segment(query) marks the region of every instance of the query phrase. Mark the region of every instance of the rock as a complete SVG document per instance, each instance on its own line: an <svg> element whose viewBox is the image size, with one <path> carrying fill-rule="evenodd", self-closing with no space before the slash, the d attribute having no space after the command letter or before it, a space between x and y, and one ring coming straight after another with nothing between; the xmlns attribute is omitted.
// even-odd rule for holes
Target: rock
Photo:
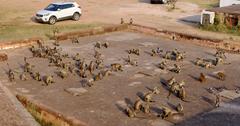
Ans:
<svg viewBox="0 0 240 126"><path fill-rule="evenodd" d="M68 88L63 90L70 94L74 96L78 96L87 92L88 91L84 88Z"/></svg>
<svg viewBox="0 0 240 126"><path fill-rule="evenodd" d="M155 43L149 42L142 42L144 43L140 43L140 45L147 47L157 45Z"/></svg>
<svg viewBox="0 0 240 126"><path fill-rule="evenodd" d="M22 93L29 93L30 91L24 88L18 88L16 89Z"/></svg>
<svg viewBox="0 0 240 126"><path fill-rule="evenodd" d="M127 106L126 102L121 100L119 101L117 101L116 104L121 107L124 108L128 107Z"/></svg>
<svg viewBox="0 0 240 126"><path fill-rule="evenodd" d="M152 67L151 66L147 66L147 67L144 68L148 70L152 69Z"/></svg>
<svg viewBox="0 0 240 126"><path fill-rule="evenodd" d="M143 83L141 82L133 82L128 85L129 86L134 86L141 85Z"/></svg>
<svg viewBox="0 0 240 126"><path fill-rule="evenodd" d="M224 90L219 93L220 95L221 96L232 100L237 98L240 97L240 94L238 93L234 90Z"/></svg>

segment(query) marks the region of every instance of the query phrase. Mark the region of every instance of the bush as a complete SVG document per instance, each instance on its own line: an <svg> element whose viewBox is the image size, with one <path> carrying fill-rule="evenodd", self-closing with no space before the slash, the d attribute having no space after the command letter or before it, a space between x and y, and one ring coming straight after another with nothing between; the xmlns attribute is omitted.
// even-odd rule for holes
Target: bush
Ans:
<svg viewBox="0 0 240 126"><path fill-rule="evenodd" d="M213 23L215 24L204 25L200 25L200 29L210 31L218 32L229 33L233 34L240 35L240 26L227 27L225 24L221 24Z"/></svg>

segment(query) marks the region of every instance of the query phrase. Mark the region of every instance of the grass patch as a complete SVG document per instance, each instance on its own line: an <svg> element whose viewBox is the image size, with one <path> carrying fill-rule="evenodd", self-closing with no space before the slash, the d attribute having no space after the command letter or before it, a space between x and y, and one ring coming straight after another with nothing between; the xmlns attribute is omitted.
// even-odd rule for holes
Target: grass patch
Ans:
<svg viewBox="0 0 240 126"><path fill-rule="evenodd" d="M219 5L219 0L184 0L182 1L193 3L198 5L203 8L209 8L218 7Z"/></svg>
<svg viewBox="0 0 240 126"><path fill-rule="evenodd" d="M0 23L0 41L9 40L15 40L28 38L33 37L42 37L45 39L47 38L46 34L51 34L54 27L58 27L61 32L62 33L67 32L76 31L84 29L88 29L100 26L102 26L105 24L97 23L94 23L90 24L73 24L65 25L67 24L62 25L58 24L53 26L51 25L46 24L34 25L29 25L25 24L21 25L16 24L2 25Z"/></svg>
<svg viewBox="0 0 240 126"><path fill-rule="evenodd" d="M239 31L240 27L239 26L231 27L232 28L225 26L227 25L221 24L211 24L209 25L200 25L200 29L209 31L218 32L226 33L236 35L240 35L240 33Z"/></svg>

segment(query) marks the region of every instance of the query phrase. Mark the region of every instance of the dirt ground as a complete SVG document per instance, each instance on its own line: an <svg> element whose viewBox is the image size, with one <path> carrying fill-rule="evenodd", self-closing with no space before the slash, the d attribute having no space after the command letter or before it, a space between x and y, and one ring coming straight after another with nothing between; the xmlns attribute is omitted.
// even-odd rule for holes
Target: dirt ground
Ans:
<svg viewBox="0 0 240 126"><path fill-rule="evenodd" d="M120 23L120 18L124 18L127 23L131 17L132 19L133 17L134 23L163 29L196 35L221 39L228 40L230 39L235 41L240 40L239 37L227 34L209 32L200 30L197 27L196 23L186 23L189 22L198 22L200 19L200 13L204 8L198 4L198 0L180 0L177 2L176 9L172 11L168 11L167 5L154 4L150 4L148 0L120 0L122 1L110 0L99 1L91 0L86 1L84 0L75 0L82 6L83 14L81 20L77 22L69 21L64 21L57 23L57 26L63 26L85 24L97 23L110 24L116 24ZM6 30L6 34L10 32L14 33L16 38L19 33L18 27L10 27L17 25L26 27L44 25L34 22L33 17L37 11L47 6L53 0L23 0L19 3L17 0L13 0L9 1L5 0L0 6L2 13L0 12L1 18L0 16L1 21L0 22L1 29ZM38 30L33 30L33 32L36 32ZM20 29L24 30L23 28Z"/></svg>
<svg viewBox="0 0 240 126"><path fill-rule="evenodd" d="M93 46L96 41L106 42L107 40L110 44L110 48L99 50L103 54L105 67L109 68L111 63L120 63L124 65L122 72L115 72L110 76L96 82L93 87L84 87L82 79L78 76L72 75L65 79L60 78L55 74L57 67L49 67L47 59L34 58L30 58L29 62L35 65L34 71L38 71L43 75L54 75L54 79L55 83L49 86L43 86L44 82L38 82L31 79L26 81L21 81L17 79L16 82L10 83L6 75L7 67L6 62L0 63L1 69L2 83L10 89L15 94L23 94L48 106L53 109L62 113L65 115L72 116L92 126L98 125L99 126L143 126L174 125L171 123L159 118L141 114L146 119L138 118L130 118L125 114L124 110L128 104L132 105L138 97L142 97L144 93L156 86L160 88L160 94L153 97L156 102L151 104L151 112L156 115L161 113L161 106L166 106L172 109L179 103L183 104L184 108L184 115L183 120L187 120L199 114L212 110L215 97L213 94L208 93L207 89L211 87L231 89L235 89L239 87L239 75L235 73L240 72L239 61L240 55L227 54L227 62L231 65L223 65L217 66L211 69L207 69L194 65L193 61L198 57L214 60L214 56L215 50L181 42L164 40L163 39L136 33L128 32L115 32L110 34L79 38L80 44L73 44L69 41L65 41L61 43L61 47L65 53L72 55L80 53L81 58L85 58L88 64L93 58L94 53ZM165 51L172 50L176 48L181 51L185 51L187 55L183 62L167 61L170 68L176 63L183 66L182 71L178 74L165 70L161 70L155 66L164 59L160 57L151 57L148 52L158 47ZM173 95L167 100L168 90L161 82L175 76L178 81L184 80L186 84L187 99L191 102L184 102ZM31 52L26 48L2 51L9 55L9 61L10 67L22 71L22 65L24 64L23 57L31 57ZM139 66L132 66L126 65L124 60L128 55L126 51L132 48L140 48L140 56L130 55L139 62ZM63 90L67 88L80 88L83 87L88 91L80 96L73 96ZM225 81L218 80L215 75L219 71L225 72L227 76ZM203 84L196 80L199 76L201 72L207 75L207 82ZM143 72L152 75L151 77L137 72ZM228 99L223 99L223 102L228 102Z"/></svg>

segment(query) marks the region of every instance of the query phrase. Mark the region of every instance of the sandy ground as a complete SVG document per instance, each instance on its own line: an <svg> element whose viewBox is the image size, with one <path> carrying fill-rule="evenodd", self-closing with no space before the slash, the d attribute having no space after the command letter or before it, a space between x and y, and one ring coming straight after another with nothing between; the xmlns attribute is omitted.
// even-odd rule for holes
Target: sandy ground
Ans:
<svg viewBox="0 0 240 126"><path fill-rule="evenodd" d="M29 59L29 61L36 66L33 70L38 71L43 75L54 75L55 83L49 86L43 86L43 82L37 82L31 79L27 81L23 81L17 80L13 83L5 83L14 94L20 93L40 102L66 115L73 116L91 126L123 126L145 126L172 125L171 123L157 118L150 118L145 115L147 119L134 119L128 118L124 111L127 104L132 104L139 97L157 85L160 89L160 94L153 97L156 102L151 104L151 112L158 115L161 111L159 106L163 105L173 109L178 103L182 103L184 107L184 115L183 119L187 120L192 118L197 115L214 109L213 104L215 98L213 94L208 93L206 89L212 87L234 89L240 86L238 78L240 77L237 73L240 72L239 61L239 55L226 54L231 65L222 65L218 66L213 69L205 69L194 65L193 62L197 57L202 57L208 59L214 59L213 55L215 50L198 46L171 41L163 40L162 39L135 33L125 32L117 32L109 34L80 38L80 44L73 44L68 41L61 43L64 52L72 55L78 52L88 62L93 59L93 44L97 41L110 41L110 48L99 50L104 56L104 62L107 68L112 63L119 63L124 64L123 58L127 57L126 49L136 48L140 48L141 52L141 56L131 56L139 61L139 66L136 67L125 65L123 72L112 73L113 75L96 82L92 88L84 87L88 92L79 96L74 97L63 90L67 88L79 88L83 87L82 80L77 76L72 75L63 80L54 73L57 69L54 67L48 67L47 60L36 58ZM157 68L156 64L161 62L163 59L159 57L151 57L148 52L157 47L161 47L164 51L171 50L176 48L187 53L187 58L182 62L176 63L183 65L183 69L180 74L176 74L169 71L163 71ZM168 100L166 97L168 92L165 86L159 82L168 79L174 75L178 81L185 80L186 84L187 99L192 102L184 102L173 95ZM15 68L21 71L24 56L31 57L29 50L25 48L4 51L9 55L9 63L11 68ZM219 71L224 71L227 75L226 81L221 81L215 78L215 74ZM201 72L207 75L207 82L203 84L195 80ZM5 73L7 69L6 62L0 64L2 71L0 75L6 79L2 79L7 81L7 77ZM150 77L136 73L140 71L154 75ZM176 61L169 61L170 68ZM228 102L228 99L223 99L223 102Z"/></svg>
<svg viewBox="0 0 240 126"><path fill-rule="evenodd" d="M116 24L120 23L120 18L124 18L127 23L131 17L134 19L134 23L163 29L191 34L216 38L228 40L231 38L231 40L239 40L239 37L225 34L202 31L196 28L196 24L188 23L181 20L199 21L200 17L199 16L203 8L201 8L197 5L192 3L184 2L180 0L176 6L178 8L170 12L165 5L155 4L154 5L150 4L148 0L120 0L122 1L110 0L99 1L91 0L86 1L84 0L76 0L81 5L83 12L83 16L79 22L67 21L57 23L61 25L88 23L95 23L97 22L111 24ZM39 10L47 6L53 0L23 0L19 2L16 0L12 0L10 1L4 0L0 6L1 10L5 10L1 13L0 11L1 19L0 24L9 25L20 24L37 25L41 25L43 24L36 23L32 20L32 16L34 16L37 10Z"/></svg>

